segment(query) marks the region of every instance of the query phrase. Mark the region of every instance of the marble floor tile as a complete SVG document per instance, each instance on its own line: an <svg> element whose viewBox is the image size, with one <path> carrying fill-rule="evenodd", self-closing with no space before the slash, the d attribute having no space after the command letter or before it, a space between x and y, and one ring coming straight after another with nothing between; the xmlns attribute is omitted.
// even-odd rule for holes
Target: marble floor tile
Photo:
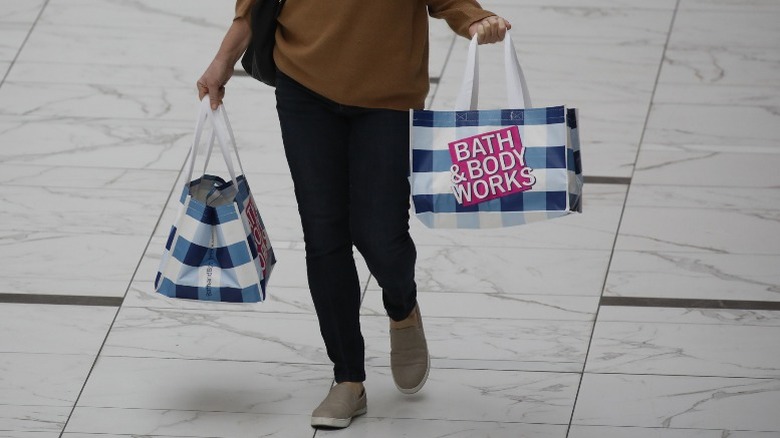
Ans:
<svg viewBox="0 0 780 438"><path fill-rule="evenodd" d="M157 195L149 192L170 192L173 182L177 179L178 171L168 170L155 170L62 166L48 166L17 164L0 164L0 183L5 187L12 186L82 189L108 189L118 191L138 191L144 193L148 196Z"/></svg>
<svg viewBox="0 0 780 438"><path fill-rule="evenodd" d="M183 165L192 140L192 127L189 122L167 122L152 120L102 119L72 119L56 116L49 120L32 120L28 118L18 118L0 117L0 131L4 144L24 144L24 148L0 148L0 162L50 166L66 166L137 169L160 169L178 171Z"/></svg>
<svg viewBox="0 0 780 438"><path fill-rule="evenodd" d="M598 297L554 295L526 295L491 293L469 293L433 292L420 290L417 295L424 316L450 318L491 318L529 320L593 321L598 305ZM373 279L363 301L361 313L365 315L386 315L380 294Z"/></svg>
<svg viewBox="0 0 780 438"><path fill-rule="evenodd" d="M36 412L34 406L46 406L69 407L73 405L94 361L94 355L31 354L27 353L4 353L0 357L0 405L25 406L31 407L30 412Z"/></svg>
<svg viewBox="0 0 780 438"><path fill-rule="evenodd" d="M633 207L627 209L623 217L620 231L616 244L616 250L672 252L697 252L713 254L731 254L780 255L780 210L724 210L706 209Z"/></svg>
<svg viewBox="0 0 780 438"><path fill-rule="evenodd" d="M0 233L0 275L4 280L0 286L0 292L11 293L28 293L123 296L146 245L148 237L136 235L80 234L12 231Z"/></svg>
<svg viewBox="0 0 780 438"><path fill-rule="evenodd" d="M181 310L177 309L125 308L120 313L102 351L102 357L131 357L268 362L330 364L325 351L316 316L312 314L272 314L245 311Z"/></svg>
<svg viewBox="0 0 780 438"><path fill-rule="evenodd" d="M740 431L725 429L712 429L708 428L698 429L683 428L679 429L662 427L654 428L626 427L598 426L582 426L574 425L569 432L568 438L688 438L772 438L776 437L777 432L768 432Z"/></svg>
<svg viewBox="0 0 780 438"><path fill-rule="evenodd" d="M772 107L750 106L739 107L714 105L654 104L650 114L642 147L664 146L668 149L686 151L689 146L696 146L700 150L712 150L721 152L742 153L744 148L759 148L777 153L776 141L780 136L780 115Z"/></svg>
<svg viewBox="0 0 780 438"><path fill-rule="evenodd" d="M527 253L535 248L569 250L579 249L598 250L608 250L612 248L628 186L618 185L603 185L591 184L584 187L584 213L518 227L479 230L463 230L429 229L413 216L410 222L411 234L416 246L460 246L490 248L515 248ZM488 251L486 248L478 251Z"/></svg>
<svg viewBox="0 0 780 438"><path fill-rule="evenodd" d="M57 84L23 83L6 81L0 91L0 99L14 104L0 108L0 116L21 116L35 120L49 120L67 117L78 118L101 118L109 114L113 118L187 121L195 119L197 106L197 95L191 88L165 88L157 86L140 87L123 85L77 84Z"/></svg>
<svg viewBox="0 0 780 438"><path fill-rule="evenodd" d="M3 329L0 333L0 350L4 353L39 353L92 355L98 352L116 312L116 308L106 307L88 307L53 305L0 304L0 317Z"/></svg>
<svg viewBox="0 0 780 438"><path fill-rule="evenodd" d="M3 25L0 29L0 61L11 61L15 59L21 47L31 28L31 23L9 23L0 21Z"/></svg>
<svg viewBox="0 0 780 438"><path fill-rule="evenodd" d="M687 146L688 151L684 152L665 150L652 150L644 145L639 155L633 180L634 184L662 184L678 186L748 187L771 188L780 185L780 174L776 170L780 164L780 154L765 147L762 152L726 151L724 147L722 151L705 150Z"/></svg>
<svg viewBox="0 0 780 438"><path fill-rule="evenodd" d="M574 321L529 321L514 319L484 318L456 318L428 317L427 306L423 311L425 315L425 330L433 368L470 369L475 370L577 372L582 370L592 326L592 322ZM365 316L361 317L361 326L366 345L366 362L373 366L389 366L388 318L383 316Z"/></svg>
<svg viewBox="0 0 780 438"><path fill-rule="evenodd" d="M184 310L257 313L266 314L314 314L314 309L309 290L305 288L283 287L272 284L267 290L266 300L258 304L238 303L213 303L179 299L171 299L155 292L153 282L149 280L145 281L138 281L132 282L122 308L138 308ZM269 318L265 315L257 315L256 318Z"/></svg>
<svg viewBox="0 0 780 438"><path fill-rule="evenodd" d="M171 65L164 66L150 65L111 65L92 63L69 63L65 62L55 63L43 60L39 61L20 61L16 62L6 81L15 83L105 85L119 85L141 87L157 87L189 89L195 90L195 82L198 78L194 68ZM250 78L240 77L234 77L229 83L230 91L238 90L242 92L259 88ZM56 66L57 75L53 76L49 71ZM229 92L227 96L230 97L234 94Z"/></svg>
<svg viewBox="0 0 780 438"><path fill-rule="evenodd" d="M633 184L626 201L626 208L645 207L668 208L690 208L720 210L768 211L780 209L780 192L776 188L692 186L664 185L649 185Z"/></svg>
<svg viewBox="0 0 780 438"><path fill-rule="evenodd" d="M732 11L760 11L764 10L773 11L780 11L780 4L772 0L682 0L680 3L680 10L691 9L700 9Z"/></svg>
<svg viewBox="0 0 780 438"><path fill-rule="evenodd" d="M50 278L7 275L3 275L3 284L0 288L0 293L25 294L91 296L99 296L122 297L127 289L128 281L120 279L110 280L90 278Z"/></svg>
<svg viewBox="0 0 780 438"><path fill-rule="evenodd" d="M145 0L129 2L124 1L107 3L99 0L50 0L40 19L41 24L85 27L109 24L124 28L164 28L189 31L194 34L217 30L225 31L234 17L234 9L232 4L223 2L218 5L214 5L207 1L201 0L157 2L153 0ZM85 9L90 14L84 14ZM186 3L186 8L182 7Z"/></svg>
<svg viewBox="0 0 780 438"><path fill-rule="evenodd" d="M330 431L326 430L318 431L317 437L387 437L410 438L528 438L565 438L567 426L563 425L531 424L523 423L444 420L427 420L388 418L360 418L344 431Z"/></svg>
<svg viewBox="0 0 780 438"><path fill-rule="evenodd" d="M573 418L573 425L621 426L684 429L716 429L751 431L780 431L780 423L775 408L780 401L780 380L712 377L609 375L595 374L586 374L583 379Z"/></svg>
<svg viewBox="0 0 780 438"><path fill-rule="evenodd" d="M94 234L143 236L153 230L167 197L168 192L152 191L118 190L94 188L61 188L57 186L43 187L13 186L5 186L0 197L3 209L0 213L0 230L20 232L75 234Z"/></svg>
<svg viewBox="0 0 780 438"><path fill-rule="evenodd" d="M0 437L7 438L50 438L58 437L64 427L72 408L71 406L20 406L4 404L0 404Z"/></svg>
<svg viewBox="0 0 780 438"><path fill-rule="evenodd" d="M230 23L228 19L223 25L214 27L195 26L197 30L180 28L180 26L160 27L147 27L140 31L136 28L113 25L107 26L52 25L42 23L35 28L18 59L23 62L73 63L85 65L94 64L111 65L120 68L127 64L155 66L176 66L190 70L193 84L213 57ZM229 13L232 6L226 5ZM203 14L203 20L207 19L207 14ZM186 9L180 6L179 11Z"/></svg>
<svg viewBox="0 0 780 438"><path fill-rule="evenodd" d="M653 99L654 103L663 104L728 105L735 111L739 111L741 107L775 107L780 106L780 85L734 85L714 83L703 83L699 84L689 83L659 83Z"/></svg>
<svg viewBox="0 0 780 438"><path fill-rule="evenodd" d="M586 363L586 372L599 373L739 377L764 378L780 378L780 365L777 360L780 355L780 344L776 343L780 332L780 327L706 324L679 324L597 321Z"/></svg>
<svg viewBox="0 0 780 438"><path fill-rule="evenodd" d="M439 420L513 422L563 425L568 424L580 375L573 373L558 373L502 371L433 369L424 389L413 397L399 393L393 384L389 367L368 367L366 384L369 403L367 418L435 419Z"/></svg>
<svg viewBox="0 0 780 438"><path fill-rule="evenodd" d="M725 11L680 9L676 15L674 25L669 43L672 46L684 45L742 47L763 47L776 49L776 42L780 37L780 30L776 25L780 15L780 11L750 9L743 11ZM717 32L711 31L718 28Z"/></svg>
<svg viewBox="0 0 780 438"><path fill-rule="evenodd" d="M678 324L704 324L750 326L771 327L780 327L780 312L755 310L729 309L681 308L650 308L644 307L602 306L599 310L599 321L622 322L644 322Z"/></svg>
<svg viewBox="0 0 780 438"><path fill-rule="evenodd" d="M22 2L15 0L0 0L0 22L7 23L30 23L34 22L45 2L45 0L30 0Z"/></svg>
<svg viewBox="0 0 780 438"><path fill-rule="evenodd" d="M79 401L78 407L102 407L157 410L309 415L327 392L332 380L332 366L307 364L303 365L226 361L115 357L101 356Z"/></svg>
<svg viewBox="0 0 780 438"><path fill-rule="evenodd" d="M629 178L633 176L635 163L637 159L638 145L614 143L604 143L592 142L586 145L583 154L584 174L587 176L600 176Z"/></svg>
<svg viewBox="0 0 780 438"><path fill-rule="evenodd" d="M604 292L605 296L621 296L708 299L772 301L780 301L780 273L776 268L780 263L780 255L768 255L718 254L696 252L648 251L616 251L613 256Z"/></svg>
<svg viewBox="0 0 780 438"><path fill-rule="evenodd" d="M718 46L683 45L678 46L672 45L666 51L659 81L661 90L665 84L673 83L707 85L733 85L776 86L780 85L780 79L774 73L780 64L780 55L776 50L763 47L722 45Z"/></svg>
<svg viewBox="0 0 780 438"><path fill-rule="evenodd" d="M113 436L182 437L204 437L244 438L252 436L259 436L273 438L303 438L313 436L315 432L310 425L310 415L302 415L242 413L137 409L76 407L63 436L69 438L92 437L97 438Z"/></svg>
<svg viewBox="0 0 780 438"><path fill-rule="evenodd" d="M517 248L452 246L418 246L416 277L418 288L423 291L455 293L459 292L522 295L537 295L600 296L610 255L608 251L590 250L525 249Z"/></svg>

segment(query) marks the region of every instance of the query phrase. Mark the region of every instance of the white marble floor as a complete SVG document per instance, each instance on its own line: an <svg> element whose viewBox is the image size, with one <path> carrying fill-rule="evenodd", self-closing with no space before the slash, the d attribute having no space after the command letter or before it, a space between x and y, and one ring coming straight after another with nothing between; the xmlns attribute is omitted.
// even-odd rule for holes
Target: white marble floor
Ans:
<svg viewBox="0 0 780 438"><path fill-rule="evenodd" d="M152 281L171 220L196 108L195 81L212 57L231 18L234 0L0 0L0 295L0 437L289 437L780 438L780 168L780 2L771 0L483 0L484 6L512 20L517 48L537 105L562 104L580 107L586 185L584 214L524 227L468 233L427 230L413 219L412 230L419 249L418 284L433 358L430 382L420 394L409 397L396 392L389 376L387 326L377 285L359 261L365 294L362 321L367 347L369 412L344 431L316 431L308 426L309 414L329 389L331 372L307 290L301 232L277 124L272 90L244 76L229 82L226 102L253 188L279 257L267 302L256 305L217 305L169 300L153 293ZM431 107L449 108L456 97L468 42L455 36L440 22L431 23ZM484 86L483 106L501 107L503 88ZM484 49L483 66L501 62L499 47ZM483 83L502 84L502 74L484 67Z"/></svg>

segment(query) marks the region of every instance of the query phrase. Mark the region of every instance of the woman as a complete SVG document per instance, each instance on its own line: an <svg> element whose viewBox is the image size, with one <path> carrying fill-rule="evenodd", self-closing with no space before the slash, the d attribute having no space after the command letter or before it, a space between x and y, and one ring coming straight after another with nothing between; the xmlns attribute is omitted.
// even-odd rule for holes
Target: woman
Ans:
<svg viewBox="0 0 780 438"><path fill-rule="evenodd" d="M276 87L277 106L286 156L294 183L305 239L308 282L328 355L333 363L336 384L312 415L311 426L346 428L354 417L366 413L364 345L359 322L360 289L352 251L353 246L359 250L383 291L383 302L390 320L391 370L397 388L408 395L419 391L427 379L430 362L416 295L414 276L416 250L409 234L408 109L422 109L428 90L428 16L445 19L453 30L466 38L477 34L481 44L502 41L510 23L481 8L475 0L287 0L279 19L274 56L279 72ZM200 99L209 94L214 109L221 103L234 66L252 38L248 14L255 0L237 0L236 16L216 56L197 83Z"/></svg>

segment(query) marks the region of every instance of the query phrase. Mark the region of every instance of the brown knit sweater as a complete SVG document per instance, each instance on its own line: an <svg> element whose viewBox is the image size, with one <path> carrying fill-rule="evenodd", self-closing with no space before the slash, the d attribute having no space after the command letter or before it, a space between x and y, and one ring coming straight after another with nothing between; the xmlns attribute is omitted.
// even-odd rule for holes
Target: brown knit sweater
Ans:
<svg viewBox="0 0 780 438"><path fill-rule="evenodd" d="M428 16L445 19L451 28L461 36L467 37L470 24L495 14L482 9L476 0L287 0L279 18L274 59L280 70L313 91L343 105L402 110L423 108L429 87L428 64ZM236 0L236 18L248 15L255 1L275 1L271 0Z"/></svg>

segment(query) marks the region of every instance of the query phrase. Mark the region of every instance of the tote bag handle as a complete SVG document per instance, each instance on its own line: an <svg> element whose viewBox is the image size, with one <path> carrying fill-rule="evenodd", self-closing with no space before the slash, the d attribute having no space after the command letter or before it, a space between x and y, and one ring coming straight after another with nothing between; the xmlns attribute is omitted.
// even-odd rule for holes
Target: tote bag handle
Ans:
<svg viewBox="0 0 780 438"><path fill-rule="evenodd" d="M506 76L506 89L508 101L508 108L515 108L519 109L532 108L526 80L521 67L509 32L507 31L504 42L504 60ZM478 38L475 34L470 43L467 62L461 87L455 106L455 111L478 110L479 90Z"/></svg>
<svg viewBox="0 0 780 438"><path fill-rule="evenodd" d="M215 136L228 169L234 187L238 188L238 183L236 174L227 144L232 143L238 165L242 175L244 171L239 155L236 142L224 105L220 105L216 110L211 110L209 97L205 96L201 102L199 109L199 114L196 122L195 133L187 166L188 172L185 180L185 184L189 184L192 179L195 161L199 151L202 136L205 129L206 120L211 120L212 131L207 153L204 169L205 174L213 147Z"/></svg>

